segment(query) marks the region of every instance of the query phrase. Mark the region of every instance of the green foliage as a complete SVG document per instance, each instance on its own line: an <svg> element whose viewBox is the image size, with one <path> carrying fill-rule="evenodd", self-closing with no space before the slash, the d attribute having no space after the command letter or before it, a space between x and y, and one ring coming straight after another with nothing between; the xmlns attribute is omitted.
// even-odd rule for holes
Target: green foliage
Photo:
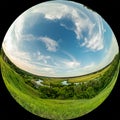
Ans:
<svg viewBox="0 0 120 120"><path fill-rule="evenodd" d="M41 95L40 97L42 98L51 99L90 99L96 96L97 95L109 84L113 77L115 73L118 66L119 59L118 54L114 59L112 63L110 65L103 69L99 72L96 73L99 74L99 78L98 76L94 78L91 79L93 80L87 80L87 82L79 82L79 84L77 85L72 82L71 84L67 85L61 85L59 82L62 80L58 80L57 83L54 79L54 81L50 80L51 81L50 83L48 78L45 82L47 82L50 84L46 84L47 86L48 87L44 86L39 86L39 88L38 88ZM86 79L86 76L82 76L85 77ZM92 76L94 76L93 74ZM44 83L44 80L43 81Z"/></svg>
<svg viewBox="0 0 120 120"><path fill-rule="evenodd" d="M20 74L16 73L10 66L1 59L1 63L2 75L5 83L7 87L11 94L19 104L21 104L24 108L33 113L41 117L57 120L59 117L59 120L70 119L72 119L76 117L79 117L91 111L101 104L104 101L111 91L116 81L118 75L119 69L119 65L117 63L112 65L111 66L108 73L107 73L111 79L106 79L107 77L107 75L102 74L101 77L101 79L95 80L89 80L89 82L85 83L83 82L80 87L80 85L77 85L71 84L68 89L67 87L69 86L59 86L51 87L53 86L48 87L42 86L41 87L42 89L39 88L34 88L30 85L27 84L31 82L30 78L28 79L24 79L24 77L21 77ZM55 97L54 95L61 97L67 97L70 99L68 100L45 99L42 99L40 98L43 88L44 93L46 88L48 90L47 92L49 96L52 92L55 94L52 94L53 98ZM94 96L94 92L99 91L99 87L101 92L101 90L103 91L93 97L91 96ZM103 84L107 82L103 82L105 81L109 81L109 84L108 82L107 86ZM54 91L51 90L49 93L50 87L53 88ZM68 96L70 96L76 100L70 100L72 99ZM91 99L83 99L86 98L84 97L88 98L89 95ZM63 88L63 91L59 91L61 87L62 90ZM104 89L100 87L104 85ZM63 95L67 93L67 92L69 93L65 96ZM57 93L61 94L61 96L57 95ZM84 98L82 99L78 99L78 97L80 98ZM72 94L73 92L74 90L74 95ZM43 98L44 98L44 95L46 94L43 94ZM93 81L97 81L97 83L95 82ZM70 91L70 92L67 91L71 90ZM94 85L94 90L93 88ZM39 89L39 93L38 91ZM41 89L41 93L40 91ZM76 98L77 96L77 100Z"/></svg>
<svg viewBox="0 0 120 120"><path fill-rule="evenodd" d="M95 73L91 73L91 74L78 77L72 78L53 78L38 76L33 75L24 71L20 69L10 62L10 60L5 55L3 51L2 52L2 57L7 64L12 68L15 74L19 74L21 76L20 80L19 77L15 77L11 76L12 72L11 74L7 74L8 79L13 79L15 87L16 86L18 86L19 89L23 89L17 85L21 79L24 85L25 84L38 92L39 92L39 96L40 98L51 99L90 99L96 96L97 95L109 84L113 77L119 62L119 54L115 56L115 57L111 64L103 69ZM44 85L42 86L38 85L34 82L36 79L40 79L43 80L42 84ZM69 85L64 85L60 83L63 81L69 81ZM81 79L79 83L77 85L73 83L73 80L78 81ZM84 81L81 81L82 80Z"/></svg>

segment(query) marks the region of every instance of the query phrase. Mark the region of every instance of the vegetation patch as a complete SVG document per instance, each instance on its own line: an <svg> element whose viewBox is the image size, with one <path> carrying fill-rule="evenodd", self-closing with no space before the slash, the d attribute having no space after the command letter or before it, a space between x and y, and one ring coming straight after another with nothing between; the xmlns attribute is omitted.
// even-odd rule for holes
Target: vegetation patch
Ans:
<svg viewBox="0 0 120 120"><path fill-rule="evenodd" d="M40 86L36 87L34 83L31 82L31 80L37 81L39 79L43 80L47 77L41 77L32 75L21 70L16 69L13 64L11 64L1 58L1 68L3 79L10 93L16 101L26 109L31 112L41 117L58 120L57 119L59 118L61 120L65 119L69 119L79 117L91 111L100 105L107 97L111 91L112 90L117 78L119 70L119 68L120 62L118 66L119 59L117 55L114 60L113 60L111 64L102 70L97 72L97 73L93 73L95 77L96 75L95 79L90 80L78 82L80 84L75 84L72 82L68 81L69 85L65 85L61 84L61 82L67 80L64 78L59 78L57 82L57 78L52 78L45 80L48 81L54 81L53 84L51 82L50 85L43 83L47 86ZM99 72L101 77L98 79L96 79L98 74ZM18 71L25 73L27 73L21 75ZM85 76L81 76L80 78L83 77L87 77ZM70 79L68 80L72 79L74 78L68 78Z"/></svg>

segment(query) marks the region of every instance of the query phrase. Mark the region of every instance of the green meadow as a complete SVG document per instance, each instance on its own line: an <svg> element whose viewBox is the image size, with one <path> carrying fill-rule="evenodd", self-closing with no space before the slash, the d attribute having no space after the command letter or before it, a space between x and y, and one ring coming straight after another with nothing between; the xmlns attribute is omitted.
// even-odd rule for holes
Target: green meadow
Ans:
<svg viewBox="0 0 120 120"><path fill-rule="evenodd" d="M118 61L114 60L114 62L113 62L105 68L95 73L92 73L88 75L78 77L68 78L57 78L53 78L39 77L43 80L43 84L45 85L49 85L52 83L53 83L53 87L57 88L61 81L63 81L67 79L68 83L70 83L75 87L76 86L71 83L77 82L83 82L83 83L88 81L93 80L100 77L100 75L102 79L109 75L110 77L110 79L104 87L97 92L94 97L86 98L87 97L80 99L79 99L73 96L70 99L68 96L68 99L57 99L59 98L53 99L49 99L49 97L45 99L46 98L41 98L41 93L40 91L41 87L36 88L30 84L28 84L30 78L32 79L36 77L30 77L33 75L28 75L29 80L28 78L27 80L27 76L25 77L22 76L17 72L6 62L0 57L1 66L1 70L4 82L8 90L15 100L22 106L27 110L38 116L45 118L57 120L71 119L74 118L79 117L88 113L99 106L107 97L110 93L113 88L118 76L120 63ZM111 72L113 73L112 77L108 74L111 70L115 70ZM59 86L60 89L66 87L64 86ZM57 85L57 86L54 86L54 83L58 84ZM94 84L90 84L88 85L92 85Z"/></svg>

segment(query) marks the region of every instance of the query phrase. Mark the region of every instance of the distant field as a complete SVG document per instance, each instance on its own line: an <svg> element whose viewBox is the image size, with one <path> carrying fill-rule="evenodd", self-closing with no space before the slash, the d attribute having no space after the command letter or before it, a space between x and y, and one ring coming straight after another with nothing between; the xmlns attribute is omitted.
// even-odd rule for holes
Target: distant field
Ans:
<svg viewBox="0 0 120 120"><path fill-rule="evenodd" d="M109 84L97 95L94 98L90 99L69 100L63 100L45 99L41 99L39 96L39 92L28 85L27 86L24 82L24 79L17 73L10 68L7 63L6 63L0 58L2 73L3 78L6 85L10 93L15 99L19 104L21 104L24 108L33 113L41 117L57 120L58 120L59 117L59 120L70 119L74 118L79 117L91 111L101 104L104 101L111 91L117 79L118 74L119 70L119 65L115 72L114 76ZM88 78L93 78L93 76L98 76L97 72L96 74L95 74L91 76L90 74ZM57 81L61 81L61 78L60 80ZM76 81L78 81L77 78ZM72 80L74 79L73 77Z"/></svg>
<svg viewBox="0 0 120 120"><path fill-rule="evenodd" d="M41 80L45 80L43 82L43 84L48 85L50 85L50 83L54 83L52 84L57 83L61 83L62 81L66 81L66 80L70 83L86 82L89 80L92 80L98 78L104 74L110 67L110 65L108 66L104 69L100 71L86 75L74 77L67 78L69 77L63 78L59 78L49 77L51 78L44 77L40 77Z"/></svg>
<svg viewBox="0 0 120 120"><path fill-rule="evenodd" d="M46 85L50 86L48 85L52 84L60 84L61 82L67 80L63 78L46 78L40 77L41 80L43 80L43 84Z"/></svg>
<svg viewBox="0 0 120 120"><path fill-rule="evenodd" d="M92 80L98 78L104 74L110 67L110 64L109 66L102 70L95 73L93 73L86 75L78 77L76 77L68 79L68 82L72 83L77 82L87 82L88 80Z"/></svg>

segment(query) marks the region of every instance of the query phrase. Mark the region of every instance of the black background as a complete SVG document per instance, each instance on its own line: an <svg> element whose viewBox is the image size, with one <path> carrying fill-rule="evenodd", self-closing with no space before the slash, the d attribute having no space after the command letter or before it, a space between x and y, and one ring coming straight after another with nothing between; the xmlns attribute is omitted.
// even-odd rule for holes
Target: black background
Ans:
<svg viewBox="0 0 120 120"><path fill-rule="evenodd" d="M2 42L7 31L10 26L17 17L26 10L31 7L43 1L39 0L14 0L16 1L11 0L3 1L1 0L0 3L0 40L2 44ZM102 120L106 119L113 120L119 120L120 118L120 82L119 77L118 79L113 90L109 96L98 108L87 114L79 118L76 119L80 120ZM120 12L119 14L120 9L119 5L118 0L103 0L105 1L99 0L79 0L79 2L87 6L101 15L107 22L111 27L119 43L120 39L120 22L119 24L120 18L119 20ZM9 120L7 119L14 120L19 120L17 119L26 120L41 120L39 119L45 120L30 113L20 106L11 96L5 86L1 76L0 83L0 120Z"/></svg>

